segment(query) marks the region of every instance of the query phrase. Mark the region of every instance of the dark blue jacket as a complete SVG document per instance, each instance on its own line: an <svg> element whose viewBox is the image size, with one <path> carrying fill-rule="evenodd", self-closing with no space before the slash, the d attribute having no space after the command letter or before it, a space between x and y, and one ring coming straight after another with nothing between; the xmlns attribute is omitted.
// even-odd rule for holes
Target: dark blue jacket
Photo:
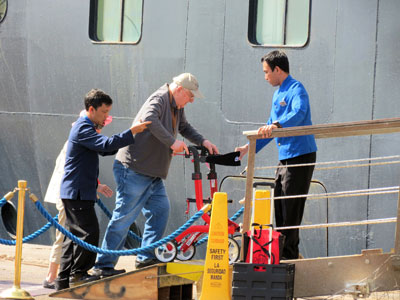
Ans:
<svg viewBox="0 0 400 300"><path fill-rule="evenodd" d="M79 194L80 200L96 200L97 180L99 172L99 159L98 154L103 156L108 155L112 155L116 153L118 149L134 143L134 138L130 129L109 138L97 133L93 124L88 117L81 117L76 121L71 130L69 136L63 177L61 182L60 199L77 199Z"/></svg>

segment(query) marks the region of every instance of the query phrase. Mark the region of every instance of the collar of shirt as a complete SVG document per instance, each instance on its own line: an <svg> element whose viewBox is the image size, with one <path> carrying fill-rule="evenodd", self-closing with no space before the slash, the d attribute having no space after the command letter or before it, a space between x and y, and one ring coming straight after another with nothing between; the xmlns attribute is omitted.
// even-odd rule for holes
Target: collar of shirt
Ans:
<svg viewBox="0 0 400 300"><path fill-rule="evenodd" d="M290 76L292 75L288 75L286 79L282 82L282 84L279 89L279 91L283 91L288 90L286 89L290 86L290 82L294 79Z"/></svg>
<svg viewBox="0 0 400 300"><path fill-rule="evenodd" d="M172 94L172 92L169 87L169 84L166 84L167 88L167 91L170 103L171 108L174 108L172 109L177 110L177 108L175 100Z"/></svg>
<svg viewBox="0 0 400 300"><path fill-rule="evenodd" d="M86 116L83 118L89 122L89 124L91 124L94 128L95 126L95 124Z"/></svg>

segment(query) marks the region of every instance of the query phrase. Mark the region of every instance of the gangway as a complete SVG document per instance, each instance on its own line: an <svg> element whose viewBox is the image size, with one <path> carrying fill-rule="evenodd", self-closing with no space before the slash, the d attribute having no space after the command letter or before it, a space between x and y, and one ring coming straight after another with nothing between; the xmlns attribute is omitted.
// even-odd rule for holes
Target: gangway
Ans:
<svg viewBox="0 0 400 300"><path fill-rule="evenodd" d="M363 250L360 255L352 255L332 257L325 257L308 259L290 260L290 263L295 263L295 278L294 297L309 297L335 294L339 291L356 295L366 296L371 292L391 291L400 289L399 281L400 275L400 192L397 207L397 217L394 248L391 252L385 253L380 249ZM400 118L392 118L367 121L363 121L282 128L274 129L270 138L281 137L309 135L313 134L317 139L391 133L400 132ZM246 131L242 133L248 138L249 142L248 160L246 180L245 208L243 219L243 232L250 230L251 204L255 163L256 140L264 138L255 131Z"/></svg>

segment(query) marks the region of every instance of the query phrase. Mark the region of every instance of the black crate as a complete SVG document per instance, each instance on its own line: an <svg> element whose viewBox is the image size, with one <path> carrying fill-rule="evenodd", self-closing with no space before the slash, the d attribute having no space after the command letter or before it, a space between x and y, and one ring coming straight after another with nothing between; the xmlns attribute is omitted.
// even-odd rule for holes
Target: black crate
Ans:
<svg viewBox="0 0 400 300"><path fill-rule="evenodd" d="M288 300L293 299L294 280L295 268L295 264L276 264L278 265L264 264L235 263L233 267L232 300Z"/></svg>

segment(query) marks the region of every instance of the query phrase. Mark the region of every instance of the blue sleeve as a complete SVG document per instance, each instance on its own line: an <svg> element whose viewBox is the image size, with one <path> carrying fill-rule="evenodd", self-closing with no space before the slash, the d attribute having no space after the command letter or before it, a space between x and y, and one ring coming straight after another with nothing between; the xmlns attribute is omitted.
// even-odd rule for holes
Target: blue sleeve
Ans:
<svg viewBox="0 0 400 300"><path fill-rule="evenodd" d="M97 152L101 152L103 155L107 152L113 152L117 150L130 144L134 143L134 138L130 129L118 134L109 137L99 134L94 130L92 126L86 125L88 126L83 125L80 129L78 137L78 142L83 146L89 149Z"/></svg>
<svg viewBox="0 0 400 300"><path fill-rule="evenodd" d="M273 138L267 138L265 139L258 139L256 142L256 150L255 152L257 153L269 143L272 139Z"/></svg>
<svg viewBox="0 0 400 300"><path fill-rule="evenodd" d="M309 99L308 95L304 89L298 88L292 93L294 94L290 104L291 106L290 112L280 118L279 119L279 123L284 127L290 127L303 125L303 123L309 107Z"/></svg>
<svg viewBox="0 0 400 300"><path fill-rule="evenodd" d="M104 156L110 156L115 154L119 151L117 150L113 150L115 151L107 152L98 152L99 155Z"/></svg>

